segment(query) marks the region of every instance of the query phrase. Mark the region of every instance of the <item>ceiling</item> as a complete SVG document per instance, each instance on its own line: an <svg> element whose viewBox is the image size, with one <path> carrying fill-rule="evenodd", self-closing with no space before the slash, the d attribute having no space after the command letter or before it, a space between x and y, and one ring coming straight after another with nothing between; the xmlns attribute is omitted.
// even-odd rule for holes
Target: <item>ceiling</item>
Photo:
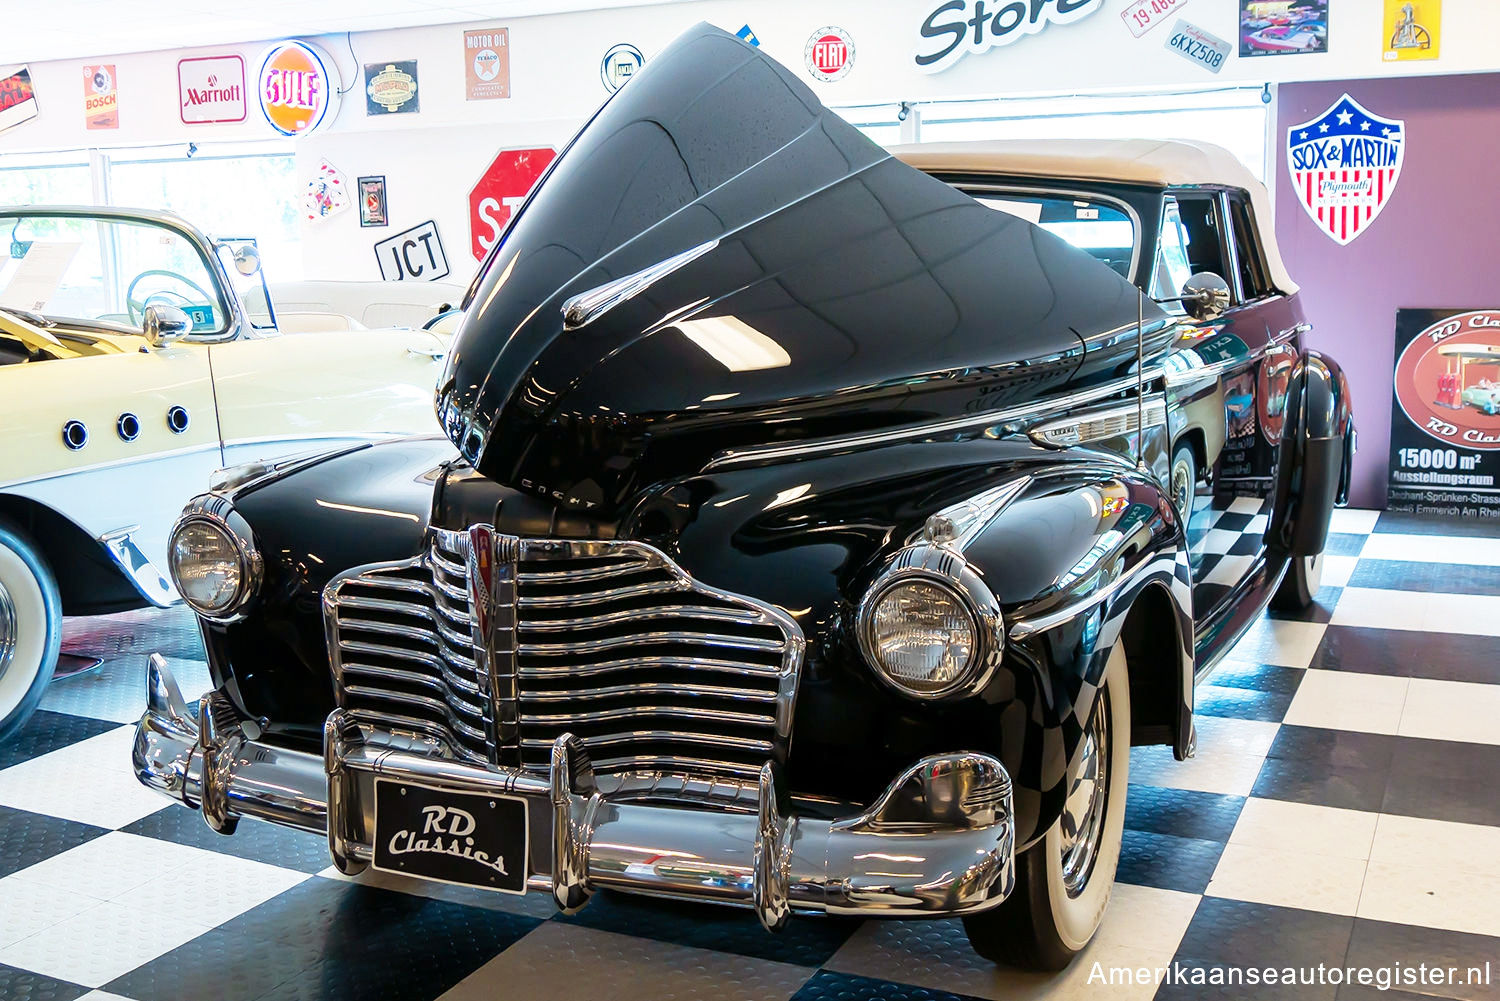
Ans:
<svg viewBox="0 0 1500 1001"><path fill-rule="evenodd" d="M616 7L653 5L677 0L256 0L230 4L215 0L42 0L4 4L4 30L0 32L0 65L265 40L286 37L376 30Z"/></svg>

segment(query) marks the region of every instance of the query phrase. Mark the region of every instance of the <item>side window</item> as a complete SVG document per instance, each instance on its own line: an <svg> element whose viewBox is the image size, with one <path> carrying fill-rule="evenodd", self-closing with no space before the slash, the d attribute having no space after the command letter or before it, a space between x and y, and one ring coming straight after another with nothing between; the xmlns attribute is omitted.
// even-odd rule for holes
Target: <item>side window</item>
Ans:
<svg viewBox="0 0 1500 1001"><path fill-rule="evenodd" d="M1169 195L1164 201L1164 205L1155 261L1153 286L1151 294L1154 298L1165 299L1178 296L1184 284L1192 274L1188 250L1188 237L1180 218L1178 202ZM1172 305L1169 309L1180 310L1180 306Z"/></svg>
<svg viewBox="0 0 1500 1001"><path fill-rule="evenodd" d="M1178 215L1187 239L1187 259L1191 274L1213 273L1232 283L1233 277L1225 263L1225 253L1217 207L1217 197L1210 194L1199 195L1177 194Z"/></svg>
<svg viewBox="0 0 1500 1001"><path fill-rule="evenodd" d="M1260 251L1259 236L1252 211L1246 196L1236 193L1229 196L1232 230L1234 238L1243 295L1246 300L1252 300L1270 294L1273 290L1263 256Z"/></svg>

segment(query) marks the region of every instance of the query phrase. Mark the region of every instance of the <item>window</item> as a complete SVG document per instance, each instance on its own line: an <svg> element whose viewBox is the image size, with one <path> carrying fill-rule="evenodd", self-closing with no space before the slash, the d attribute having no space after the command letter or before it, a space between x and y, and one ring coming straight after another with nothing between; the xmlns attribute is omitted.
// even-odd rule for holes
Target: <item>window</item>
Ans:
<svg viewBox="0 0 1500 1001"><path fill-rule="evenodd" d="M1260 247L1259 237L1252 210L1245 196L1235 193L1229 195L1230 214L1243 298L1250 301L1272 293L1273 289Z"/></svg>
<svg viewBox="0 0 1500 1001"><path fill-rule="evenodd" d="M1188 236L1180 218L1177 200L1169 196L1165 199L1151 294L1155 299L1169 299L1180 295L1183 287L1192 274L1188 248ZM1175 310L1181 310L1181 304L1169 304Z"/></svg>
<svg viewBox="0 0 1500 1001"><path fill-rule="evenodd" d="M0 169L0 205L53 204L90 204L94 201L89 167L82 163L51 164L30 166L8 166ZM8 162L22 158L8 153L3 159Z"/></svg>
<svg viewBox="0 0 1500 1001"><path fill-rule="evenodd" d="M1094 257L1128 279L1135 251L1137 236L1132 220L1124 211L1107 202L1020 192L1003 192L970 191L971 196L988 207L1017 216L1037 225Z"/></svg>
<svg viewBox="0 0 1500 1001"><path fill-rule="evenodd" d="M1229 280L1229 271L1225 263L1225 249L1217 207L1217 197L1212 194L1187 194L1179 192L1176 196L1178 215L1187 240L1186 249L1187 261L1192 274L1212 273Z"/></svg>

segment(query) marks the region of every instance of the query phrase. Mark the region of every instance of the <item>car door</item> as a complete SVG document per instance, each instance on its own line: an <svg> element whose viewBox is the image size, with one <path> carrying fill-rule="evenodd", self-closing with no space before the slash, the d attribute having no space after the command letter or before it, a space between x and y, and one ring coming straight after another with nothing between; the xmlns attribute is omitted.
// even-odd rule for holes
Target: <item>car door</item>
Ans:
<svg viewBox="0 0 1500 1001"><path fill-rule="evenodd" d="M241 338L209 349L226 465L351 444L389 435L439 432L432 396L449 338L422 330L396 329L331 331Z"/></svg>

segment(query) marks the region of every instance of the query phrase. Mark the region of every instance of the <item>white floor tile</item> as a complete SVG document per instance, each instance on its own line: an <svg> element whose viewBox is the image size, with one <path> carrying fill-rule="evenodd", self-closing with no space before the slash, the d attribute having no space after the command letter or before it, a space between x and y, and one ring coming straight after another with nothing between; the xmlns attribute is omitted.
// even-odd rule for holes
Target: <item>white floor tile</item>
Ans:
<svg viewBox="0 0 1500 1001"><path fill-rule="evenodd" d="M99 990L93 990L80 997L77 1001L133 1001L123 996Z"/></svg>
<svg viewBox="0 0 1500 1001"><path fill-rule="evenodd" d="M1231 650L1227 656L1238 661L1306 669L1315 654L1327 628L1323 623L1277 620L1261 618Z"/></svg>
<svg viewBox="0 0 1500 1001"><path fill-rule="evenodd" d="M1197 583L1231 586L1237 583L1244 577L1254 560L1253 556L1223 556Z"/></svg>
<svg viewBox="0 0 1500 1001"><path fill-rule="evenodd" d="M1265 499L1254 497L1241 497L1232 501L1227 509L1230 513L1254 515L1261 513L1267 502Z"/></svg>
<svg viewBox="0 0 1500 1001"><path fill-rule="evenodd" d="M305 873L214 852L202 851L197 859L127 892L130 901L142 914L168 913L186 922L212 927L229 920L282 893L310 877ZM184 884L193 887L191 892L183 893Z"/></svg>
<svg viewBox="0 0 1500 1001"><path fill-rule="evenodd" d="M1333 510L1330 522L1330 532L1340 534L1368 534L1373 532L1381 512L1377 510L1347 508Z"/></svg>
<svg viewBox="0 0 1500 1001"><path fill-rule="evenodd" d="M1388 534L1375 534L1368 539L1360 555L1364 558L1397 561L1487 566L1500 565L1500 538L1464 537Z"/></svg>
<svg viewBox="0 0 1500 1001"><path fill-rule="evenodd" d="M1417 857L1406 864L1378 861L1369 862L1356 916L1368 919L1500 937L1500 877L1478 875L1449 866L1437 866L1425 857Z"/></svg>
<svg viewBox="0 0 1500 1001"><path fill-rule="evenodd" d="M1322 562L1321 577L1321 586L1326 587L1346 587L1359 562L1360 557L1325 555Z"/></svg>
<svg viewBox="0 0 1500 1001"><path fill-rule="evenodd" d="M0 772L0 805L116 830L171 804L166 798L141 786L132 772L131 756L135 727L124 726L12 766Z"/></svg>
<svg viewBox="0 0 1500 1001"><path fill-rule="evenodd" d="M99 901L95 898L28 881L13 875L0 880L0 938L0 948L4 948L97 905Z"/></svg>
<svg viewBox="0 0 1500 1001"><path fill-rule="evenodd" d="M1484 684L1417 678L1412 678L1397 731L1398 735L1486 744L1500 744L1500 684Z"/></svg>
<svg viewBox="0 0 1500 1001"><path fill-rule="evenodd" d="M1230 753L1264 757L1269 751L1279 731L1279 724L1271 722L1220 717L1206 717L1200 716L1195 719L1199 757L1206 753Z"/></svg>
<svg viewBox="0 0 1500 1001"><path fill-rule="evenodd" d="M1358 905L1367 864L1365 860L1312 854L1295 848L1278 849L1231 844L1226 846L1205 895L1265 904L1353 916Z"/></svg>
<svg viewBox="0 0 1500 1001"><path fill-rule="evenodd" d="M1241 532L1222 529L1213 529L1206 532L1200 544L1194 548L1206 554L1221 555L1226 554L1242 537Z"/></svg>
<svg viewBox="0 0 1500 1001"><path fill-rule="evenodd" d="M1113 889L1109 906L1095 941L1102 946L1119 946L1151 952L1175 951L1190 924L1199 902L1199 896L1195 894L1130 884L1117 883Z"/></svg>
<svg viewBox="0 0 1500 1001"><path fill-rule="evenodd" d="M167 841L117 831L109 833L21 870L10 877L103 901L117 899L154 881L175 883L170 874L196 869L205 874L216 872L227 862L229 872L242 873L248 867L263 866L255 872L279 873L285 870ZM193 896L182 885L173 887L182 898Z"/></svg>
<svg viewBox="0 0 1500 1001"><path fill-rule="evenodd" d="M1299 851L1308 854L1366 861L1370 856L1378 815L1374 813L1253 797L1245 802L1228 844L1252 848Z"/></svg>
<svg viewBox="0 0 1500 1001"><path fill-rule="evenodd" d="M1456 873L1470 873L1482 877L1500 879L1500 828L1387 814L1378 817L1370 858L1372 862L1421 866Z"/></svg>
<svg viewBox="0 0 1500 1001"><path fill-rule="evenodd" d="M182 945L210 929L157 912L143 918L142 911L127 903L105 902L0 950L0 963L90 987L98 987Z"/></svg>
<svg viewBox="0 0 1500 1001"><path fill-rule="evenodd" d="M1284 724L1386 734L1395 734L1399 726L1410 679L1405 678L1313 669L1307 671L1283 720Z"/></svg>
<svg viewBox="0 0 1500 1001"><path fill-rule="evenodd" d="M1170 748L1162 746L1139 747L1132 750L1130 780L1135 783L1154 786L1241 796L1249 796L1264 762L1265 756L1279 728L1278 724L1213 717L1199 717L1196 721L1198 729L1197 753L1193 758L1179 763L1174 759Z"/></svg>
<svg viewBox="0 0 1500 1001"><path fill-rule="evenodd" d="M139 721L145 710L145 655L108 662L101 670L52 683L44 693L40 709L130 724ZM191 702L213 686L206 662L199 660L173 659L169 664L184 696Z"/></svg>
<svg viewBox="0 0 1500 1001"><path fill-rule="evenodd" d="M1332 624L1338 625L1492 636L1500 636L1500 596L1439 593L1420 593L1395 590L1345 587L1332 616Z"/></svg>

